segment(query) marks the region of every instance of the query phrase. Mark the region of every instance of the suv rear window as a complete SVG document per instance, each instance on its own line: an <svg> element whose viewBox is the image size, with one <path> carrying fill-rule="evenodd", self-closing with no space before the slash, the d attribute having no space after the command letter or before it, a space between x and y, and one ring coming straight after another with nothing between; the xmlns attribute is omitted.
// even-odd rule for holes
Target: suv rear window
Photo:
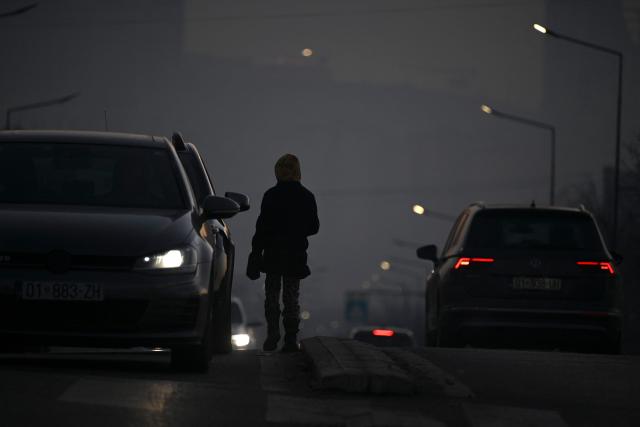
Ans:
<svg viewBox="0 0 640 427"><path fill-rule="evenodd" d="M0 146L0 203L53 204L163 209L180 209L185 207L174 167L166 149L130 146L65 143L54 143L2 142Z"/></svg>
<svg viewBox="0 0 640 427"><path fill-rule="evenodd" d="M602 251L603 247L595 224L591 217L585 214L570 212L544 212L504 210L480 211L474 218L464 248L514 249L524 249L560 251Z"/></svg>

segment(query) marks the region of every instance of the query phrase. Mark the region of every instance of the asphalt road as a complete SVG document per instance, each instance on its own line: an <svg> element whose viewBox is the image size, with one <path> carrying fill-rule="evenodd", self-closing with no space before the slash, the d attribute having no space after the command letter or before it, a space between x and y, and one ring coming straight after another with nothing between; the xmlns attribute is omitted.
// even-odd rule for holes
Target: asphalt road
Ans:
<svg viewBox="0 0 640 427"><path fill-rule="evenodd" d="M486 427L491 426L640 426L640 358L631 356L609 356L548 352L464 349L417 349L416 351L465 384L476 394L474 399L453 399L437 394L423 394L405 397L358 395L315 390L310 385L310 372L303 355L263 354L255 351L239 352L215 358L207 375L178 373L170 369L168 353L134 352L101 353L75 352L0 356L0 426L262 426L271 425L416 426Z"/></svg>

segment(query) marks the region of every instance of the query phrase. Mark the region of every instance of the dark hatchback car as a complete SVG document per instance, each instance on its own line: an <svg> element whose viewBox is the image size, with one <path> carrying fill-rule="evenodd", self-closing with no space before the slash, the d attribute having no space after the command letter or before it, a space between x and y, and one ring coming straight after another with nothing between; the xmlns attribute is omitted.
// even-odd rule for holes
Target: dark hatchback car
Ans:
<svg viewBox="0 0 640 427"><path fill-rule="evenodd" d="M172 142L162 137L96 132L38 131L0 132L0 343L19 346L48 345L123 347L145 346L171 348L173 364L180 369L205 370L213 353L231 351L230 310L234 249L227 226L223 220L249 208L247 198L234 192L224 197L216 196L203 162L193 144L187 144L176 134Z"/></svg>
<svg viewBox="0 0 640 427"><path fill-rule="evenodd" d="M619 257L609 252L592 215L584 209L501 206L486 206L478 202L466 208L457 220L440 255L434 245L418 248L418 257L433 261L434 269L427 281L426 298L426 345L451 346L491 343L498 339L509 344L527 345L550 344L558 346L587 344L607 352L616 353L620 351L621 325L621 285L616 266Z"/></svg>

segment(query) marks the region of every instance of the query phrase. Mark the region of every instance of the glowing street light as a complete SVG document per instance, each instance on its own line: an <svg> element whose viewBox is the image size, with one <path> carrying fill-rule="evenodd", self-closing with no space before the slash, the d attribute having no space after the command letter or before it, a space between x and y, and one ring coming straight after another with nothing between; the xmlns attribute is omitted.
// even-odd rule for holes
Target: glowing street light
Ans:
<svg viewBox="0 0 640 427"><path fill-rule="evenodd" d="M419 204L416 204L411 207L414 214L421 216L430 217L446 221L455 221L456 217L452 215L445 213L435 211L430 209L427 211L425 207Z"/></svg>
<svg viewBox="0 0 640 427"><path fill-rule="evenodd" d="M543 34L547 34L548 31L547 28L539 24L535 23L534 22L533 27L534 29L539 32Z"/></svg>
<svg viewBox="0 0 640 427"><path fill-rule="evenodd" d="M493 109L487 105L483 104L482 106L481 104L481 109L484 113L488 114L492 114L493 113Z"/></svg>
<svg viewBox="0 0 640 427"><path fill-rule="evenodd" d="M302 55L305 57L311 57L313 54L314 53L312 49L308 48L306 48L302 50Z"/></svg>
<svg viewBox="0 0 640 427"><path fill-rule="evenodd" d="M614 56L617 60L618 64L617 87L617 101L616 130L614 172L613 195L612 232L612 248L616 249L617 244L618 226L620 166L620 147L621 143L620 138L622 98L623 72L623 60L625 55L620 51L562 34L557 33L539 24L534 24L533 28L543 34L575 44Z"/></svg>
<svg viewBox="0 0 640 427"><path fill-rule="evenodd" d="M535 127L544 129L550 131L550 188L549 193L550 205L555 205L555 187L556 165L556 147L555 126L545 123L544 123L499 111L487 105L481 105L481 109L484 113L524 124Z"/></svg>
<svg viewBox="0 0 640 427"><path fill-rule="evenodd" d="M418 204L415 204L412 209L415 214L419 215L423 215L425 212L425 208L422 206Z"/></svg>
<svg viewBox="0 0 640 427"><path fill-rule="evenodd" d="M391 263L385 260L383 260L380 264L380 268L384 271L386 271L390 270L391 266Z"/></svg>

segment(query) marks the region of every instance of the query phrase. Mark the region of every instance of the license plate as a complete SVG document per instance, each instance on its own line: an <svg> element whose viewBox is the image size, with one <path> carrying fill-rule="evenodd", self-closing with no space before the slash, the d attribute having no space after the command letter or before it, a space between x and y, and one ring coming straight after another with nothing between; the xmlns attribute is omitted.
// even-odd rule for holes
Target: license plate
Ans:
<svg viewBox="0 0 640 427"><path fill-rule="evenodd" d="M102 286L100 284L90 283L48 282L23 282L21 288L21 295L23 300L39 300L62 301L101 301L104 299Z"/></svg>
<svg viewBox="0 0 640 427"><path fill-rule="evenodd" d="M562 280L554 278L526 277L514 277L512 283L512 287L517 290L562 290Z"/></svg>

